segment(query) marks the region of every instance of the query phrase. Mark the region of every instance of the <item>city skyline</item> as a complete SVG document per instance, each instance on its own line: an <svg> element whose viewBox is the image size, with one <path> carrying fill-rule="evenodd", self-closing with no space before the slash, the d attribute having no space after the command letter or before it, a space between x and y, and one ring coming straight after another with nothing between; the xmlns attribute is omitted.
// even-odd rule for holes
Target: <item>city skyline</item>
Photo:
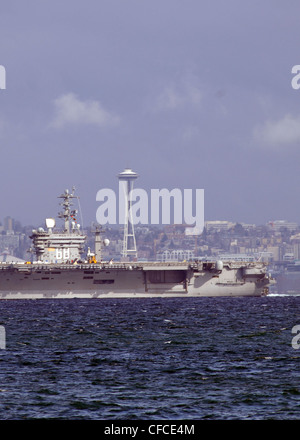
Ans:
<svg viewBox="0 0 300 440"><path fill-rule="evenodd" d="M299 264L300 258L300 229L299 224L292 222L276 221L270 222L266 225L240 224L227 221L206 221L204 233L197 236L189 234L186 225L142 225L136 227L137 257L139 261L151 260L160 261L176 261L200 259L216 259L236 261L262 261L277 265ZM5 217L4 226L0 226L0 261L27 261L32 258L32 233L42 227L43 231L47 232L47 225L23 226L12 217ZM122 228L114 227L101 228L101 237L106 239L109 245L102 250L104 259L118 261L124 255L124 238ZM96 249L95 226L89 226L83 232L83 236L87 237L86 250ZM56 232L60 233L62 229L57 224Z"/></svg>
<svg viewBox="0 0 300 440"><path fill-rule="evenodd" d="M220 231L229 230L236 225L241 225L245 230L257 227L266 226L270 227L275 231L280 231L282 227L290 231L297 230L300 226L300 222L294 221L288 221L284 219L274 219L262 224L258 224L245 222L233 221L222 219L211 219L204 221L204 228L207 230L218 230ZM0 217L0 233L3 231L15 231L20 232L20 230L24 228L35 227L46 227L46 219L39 223L37 222L30 224L24 224L20 222L21 221L8 215L3 218ZM165 227L185 227L187 236L195 235L200 236L202 235L203 231L199 234L191 233L189 224L185 223L171 223L137 223L134 225L138 228L151 227L161 229ZM103 225L98 223L98 224L105 229L121 230L123 234L124 224L120 224L116 223ZM56 220L54 229L59 230L63 229L63 221L59 222L58 215L50 217ZM91 222L90 224L86 224L83 229L93 229L98 222Z"/></svg>

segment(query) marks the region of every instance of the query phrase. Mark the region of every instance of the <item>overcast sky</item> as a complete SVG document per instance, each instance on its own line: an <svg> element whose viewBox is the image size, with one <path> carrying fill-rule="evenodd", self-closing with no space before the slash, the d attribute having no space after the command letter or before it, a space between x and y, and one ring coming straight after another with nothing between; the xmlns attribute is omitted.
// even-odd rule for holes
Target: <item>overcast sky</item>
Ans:
<svg viewBox="0 0 300 440"><path fill-rule="evenodd" d="M74 184L80 197L85 225L96 220L96 192L103 187L118 189L116 175L127 166L140 174L135 186L148 191L152 188L203 188L205 192L205 220L217 219L262 224L269 220L284 219L300 222L300 91L291 87L292 67L300 62L300 4L298 0L87 0L83 1L67 0L11 0L0 4L0 64L6 68L6 90L0 90L0 130L1 162L0 221L9 214L24 224L36 224L57 213L57 195Z"/></svg>

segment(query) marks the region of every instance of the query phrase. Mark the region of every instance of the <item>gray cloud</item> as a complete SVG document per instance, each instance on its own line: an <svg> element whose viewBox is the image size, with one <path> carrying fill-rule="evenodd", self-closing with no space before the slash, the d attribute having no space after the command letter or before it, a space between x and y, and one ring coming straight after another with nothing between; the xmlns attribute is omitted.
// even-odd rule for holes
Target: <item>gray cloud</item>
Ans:
<svg viewBox="0 0 300 440"><path fill-rule="evenodd" d="M192 81L188 79L186 79L176 84L177 83L172 83L164 87L162 91L157 97L154 104L154 110L161 111L177 110L187 105L199 105L201 102L203 97L203 93L200 87Z"/></svg>
<svg viewBox="0 0 300 440"><path fill-rule="evenodd" d="M292 144L293 147L297 143L299 148L300 138L300 115L295 116L288 114L278 120L269 120L265 122L261 125L254 128L254 137L257 142L262 145L268 148L276 150L281 149L287 150Z"/></svg>
<svg viewBox="0 0 300 440"><path fill-rule="evenodd" d="M54 118L50 125L51 127L60 128L70 125L95 125L101 127L114 126L118 124L120 120L120 118L112 113L103 108L100 102L93 100L81 100L73 93L66 93L54 100L55 112Z"/></svg>

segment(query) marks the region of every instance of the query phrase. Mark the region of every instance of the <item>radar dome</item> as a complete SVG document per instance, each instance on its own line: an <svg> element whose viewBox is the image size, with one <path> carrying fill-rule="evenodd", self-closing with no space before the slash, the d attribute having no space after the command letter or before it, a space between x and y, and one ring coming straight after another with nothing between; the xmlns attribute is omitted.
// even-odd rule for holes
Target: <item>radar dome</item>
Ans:
<svg viewBox="0 0 300 440"><path fill-rule="evenodd" d="M222 271L223 267L223 262L221 260L217 260L215 266L216 270L221 271Z"/></svg>
<svg viewBox="0 0 300 440"><path fill-rule="evenodd" d="M49 228L54 228L55 226L55 219L53 218L46 218L46 227Z"/></svg>

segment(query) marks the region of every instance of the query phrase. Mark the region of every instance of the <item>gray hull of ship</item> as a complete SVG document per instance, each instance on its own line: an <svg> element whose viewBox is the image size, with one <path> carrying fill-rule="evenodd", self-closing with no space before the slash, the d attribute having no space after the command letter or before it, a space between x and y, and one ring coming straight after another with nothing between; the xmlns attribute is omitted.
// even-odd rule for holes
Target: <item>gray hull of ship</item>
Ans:
<svg viewBox="0 0 300 440"><path fill-rule="evenodd" d="M210 270L197 267L192 267L187 264L154 264L130 265L86 265L76 266L66 265L20 266L16 265L7 267L2 267L0 271L0 299L77 298L134 298L173 297L219 297L261 296L267 294L269 281L262 270L257 274L253 272L246 272L245 267L225 265L222 271Z"/></svg>

